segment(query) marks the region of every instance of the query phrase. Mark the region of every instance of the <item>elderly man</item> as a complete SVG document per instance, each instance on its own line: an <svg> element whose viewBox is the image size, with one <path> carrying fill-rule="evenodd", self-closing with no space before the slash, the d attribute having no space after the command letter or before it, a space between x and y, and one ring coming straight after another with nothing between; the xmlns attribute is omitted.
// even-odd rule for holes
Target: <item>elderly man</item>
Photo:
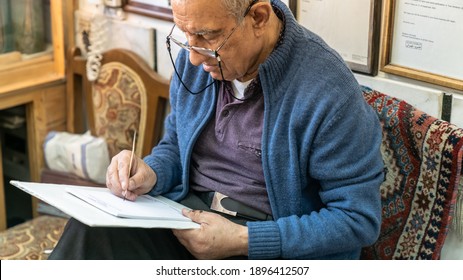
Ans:
<svg viewBox="0 0 463 280"><path fill-rule="evenodd" d="M380 200L379 187L383 179L383 166L379 148L381 140L380 126L376 116L363 99L359 85L339 55L318 36L298 24L288 7L280 1L216 0L172 0L172 7L175 24L167 38L168 51L174 43L182 48L174 65L175 72L171 84L171 113L166 119L164 137L148 156L134 161L128 178L130 152L124 151L114 157L107 171L107 187L116 195L134 200L141 194L162 195L181 202L194 210L182 213L199 224L201 228L188 230L91 228L71 219L51 258L217 259L232 258L271 259L357 259L362 247L372 244L378 236L380 225ZM175 38L175 28L186 34L186 42Z"/></svg>

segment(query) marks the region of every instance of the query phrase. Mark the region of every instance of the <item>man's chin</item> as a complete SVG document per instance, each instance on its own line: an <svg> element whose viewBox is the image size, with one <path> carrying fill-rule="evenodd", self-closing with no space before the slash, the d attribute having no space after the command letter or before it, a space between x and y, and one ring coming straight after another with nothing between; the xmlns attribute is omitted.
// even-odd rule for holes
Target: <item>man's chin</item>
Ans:
<svg viewBox="0 0 463 280"><path fill-rule="evenodd" d="M212 72L209 72L210 75L213 79L218 80L222 80L222 74L221 76L220 72L215 72L216 71Z"/></svg>
<svg viewBox="0 0 463 280"><path fill-rule="evenodd" d="M211 75L211 77L217 80L222 80L222 76L220 72L220 68L217 66L212 66L204 65L203 63L203 70L207 72Z"/></svg>

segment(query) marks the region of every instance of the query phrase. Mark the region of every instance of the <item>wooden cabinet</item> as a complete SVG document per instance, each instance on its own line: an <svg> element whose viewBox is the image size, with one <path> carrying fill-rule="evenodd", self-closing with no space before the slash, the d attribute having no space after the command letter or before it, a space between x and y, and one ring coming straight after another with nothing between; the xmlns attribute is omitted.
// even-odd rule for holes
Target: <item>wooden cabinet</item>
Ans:
<svg viewBox="0 0 463 280"><path fill-rule="evenodd" d="M63 21L63 0L49 0L50 4L50 16L44 16L50 19L50 33L52 37L50 44L52 48L52 52L32 56L26 59L17 58L17 52L13 52L0 55L0 95L19 89L30 87L36 85L58 80L64 77L64 36L63 32L64 28ZM1 60L8 61L7 64Z"/></svg>
<svg viewBox="0 0 463 280"><path fill-rule="evenodd" d="M27 145L30 179L39 182L40 172L44 164L44 159L42 149L43 142L47 133L51 130L66 130L66 112L65 59L65 46L63 16L64 12L63 5L67 0L44 0L43 5L47 5L50 15L45 16L50 19L49 26L50 41L48 46L53 50L26 59L18 58L17 51L5 54L0 54L0 110L4 110L18 106L24 106L26 123ZM3 178L4 174L1 158L2 152L0 147L0 230L6 229L5 195ZM34 198L32 210L36 209L36 202Z"/></svg>

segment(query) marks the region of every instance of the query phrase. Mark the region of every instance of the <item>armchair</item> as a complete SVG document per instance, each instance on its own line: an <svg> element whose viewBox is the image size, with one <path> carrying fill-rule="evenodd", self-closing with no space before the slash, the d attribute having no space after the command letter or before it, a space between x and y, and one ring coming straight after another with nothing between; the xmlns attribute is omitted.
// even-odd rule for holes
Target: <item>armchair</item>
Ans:
<svg viewBox="0 0 463 280"><path fill-rule="evenodd" d="M77 133L82 133L89 129L93 136L102 137L107 141L110 158L124 149L131 149L134 132L137 131L137 138L135 152L140 158L150 153L152 147L158 143L162 135L164 118L167 112L168 105L169 81L163 78L152 70L139 56L129 50L119 49L112 49L103 53L98 78L93 82L89 81L86 74L86 59L82 57L79 49L75 48L69 51L68 60L67 88L68 102L68 130ZM55 171L45 168L42 173L41 182L58 183L98 186L95 182L83 179L71 174Z"/></svg>

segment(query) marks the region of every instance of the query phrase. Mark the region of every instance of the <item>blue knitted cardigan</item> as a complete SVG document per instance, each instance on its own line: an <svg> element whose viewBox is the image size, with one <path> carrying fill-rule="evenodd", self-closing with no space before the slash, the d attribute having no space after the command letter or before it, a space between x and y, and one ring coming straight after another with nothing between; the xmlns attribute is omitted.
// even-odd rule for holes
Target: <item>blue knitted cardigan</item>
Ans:
<svg viewBox="0 0 463 280"><path fill-rule="evenodd" d="M378 237L381 219L379 186L383 180L383 165L380 151L381 131L379 122L371 107L363 100L360 87L351 72L337 53L313 33L299 25L288 8L280 0L272 3L285 13L285 31L282 43L258 69L265 101L264 123L262 139L262 164L274 221L248 222L249 244L249 259L358 259L362 247L372 244ZM165 122L165 135L161 141L144 160L157 173L158 181L150 194L161 195L180 201L188 193L190 160L192 150L199 135L215 111L217 96L217 86L212 86L201 94L193 95L187 92L174 74L171 83L170 93L171 111ZM199 89L213 80L209 74L189 63L188 52L182 51L177 58L176 66L185 83Z"/></svg>

